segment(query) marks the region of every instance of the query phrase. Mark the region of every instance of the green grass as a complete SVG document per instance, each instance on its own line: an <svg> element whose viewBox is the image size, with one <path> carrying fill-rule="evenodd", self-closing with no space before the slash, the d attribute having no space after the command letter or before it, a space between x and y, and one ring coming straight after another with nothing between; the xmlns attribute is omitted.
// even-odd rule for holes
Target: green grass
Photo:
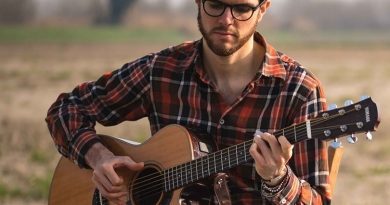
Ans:
<svg viewBox="0 0 390 205"><path fill-rule="evenodd" d="M29 186L21 188L22 187L11 187L5 184L1 183L0 184L0 200L6 198L14 198L35 199L47 199L49 194L49 191L51 183L52 175L50 174L45 175L47 176L41 177L31 177L29 184Z"/></svg>
<svg viewBox="0 0 390 205"><path fill-rule="evenodd" d="M36 163L43 164L48 163L50 161L50 157L47 152L44 152L40 150L35 149L31 151L30 157L31 161Z"/></svg>
<svg viewBox="0 0 390 205"><path fill-rule="evenodd" d="M0 43L111 43L120 42L177 43L187 40L191 40L194 38L191 34L182 32L174 27L142 28L132 28L123 26L113 27L43 27L21 26L0 26ZM262 30L260 27L259 29L266 37L269 42L281 45L300 45L309 46L312 48L328 46L343 46L347 45L352 46L356 45L361 46L361 44L369 45L373 44L376 46L390 46L390 30L386 31L298 31Z"/></svg>
<svg viewBox="0 0 390 205"><path fill-rule="evenodd" d="M318 31L282 31L278 30L274 31L270 30L267 30L263 32L269 42L275 45L283 46L296 47L302 47L313 49L317 48L321 49L329 47L331 48L338 47L346 47L361 48L362 46L367 47L390 47L390 30L380 31L382 30L363 30L359 31L349 30L340 30Z"/></svg>
<svg viewBox="0 0 390 205"><path fill-rule="evenodd" d="M20 197L24 195L22 191L18 188L10 188L4 184L0 183L0 199L3 199L7 197L15 198Z"/></svg>
<svg viewBox="0 0 390 205"><path fill-rule="evenodd" d="M182 41L186 38L183 33L170 29L158 29L136 28L129 29L122 27L20 27L22 26L8 27L2 26L0 29L0 43L55 43L91 43L104 42L108 43L123 42L130 42L134 41L141 42L173 42Z"/></svg>
<svg viewBox="0 0 390 205"><path fill-rule="evenodd" d="M26 193L27 197L35 199L47 199L49 194L49 191L51 183L52 176L50 175L45 176L47 177L37 178L33 178L32 181L31 186L28 193L27 194Z"/></svg>

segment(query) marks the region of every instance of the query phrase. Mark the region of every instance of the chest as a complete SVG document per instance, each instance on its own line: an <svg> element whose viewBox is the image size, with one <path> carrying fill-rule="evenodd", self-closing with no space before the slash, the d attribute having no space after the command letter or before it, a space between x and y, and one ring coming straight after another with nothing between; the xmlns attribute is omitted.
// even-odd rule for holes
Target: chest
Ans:
<svg viewBox="0 0 390 205"><path fill-rule="evenodd" d="M169 124L179 124L197 133L208 135L212 137L219 143L227 146L236 144L252 138L257 129L262 129L262 131L270 131L283 127L286 123L284 103L280 103L286 99L281 93L282 88L272 83L254 84L250 86L238 83L239 86L235 86L222 90L216 90L211 84L202 83L195 79L190 78L184 81L180 80L174 81L161 80L153 83L151 91L152 101L152 111L149 119L153 127L157 130ZM228 104L227 98L233 102ZM221 97L221 92L225 97Z"/></svg>

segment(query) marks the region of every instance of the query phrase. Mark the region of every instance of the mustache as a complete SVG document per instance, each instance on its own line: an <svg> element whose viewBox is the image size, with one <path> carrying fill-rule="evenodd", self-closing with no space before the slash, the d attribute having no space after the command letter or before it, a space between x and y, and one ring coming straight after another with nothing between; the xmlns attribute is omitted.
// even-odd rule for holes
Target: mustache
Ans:
<svg viewBox="0 0 390 205"><path fill-rule="evenodd" d="M214 28L210 31L213 32L220 32L232 34L233 36L237 36L240 34L236 31L238 30L232 29L230 29L226 27L222 26L219 26Z"/></svg>

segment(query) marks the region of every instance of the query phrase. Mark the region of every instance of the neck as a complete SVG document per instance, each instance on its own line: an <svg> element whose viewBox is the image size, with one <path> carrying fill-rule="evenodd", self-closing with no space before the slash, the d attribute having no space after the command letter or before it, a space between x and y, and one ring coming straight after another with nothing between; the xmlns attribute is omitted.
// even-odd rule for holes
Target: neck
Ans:
<svg viewBox="0 0 390 205"><path fill-rule="evenodd" d="M247 77L249 76L252 78L256 72L257 72L262 61L261 55L264 54L265 50L261 45L255 42L252 36L244 46L231 55L227 56L220 56L215 54L207 45L206 41L203 41L203 54L204 66L211 80L217 85L220 81L224 81L233 78Z"/></svg>

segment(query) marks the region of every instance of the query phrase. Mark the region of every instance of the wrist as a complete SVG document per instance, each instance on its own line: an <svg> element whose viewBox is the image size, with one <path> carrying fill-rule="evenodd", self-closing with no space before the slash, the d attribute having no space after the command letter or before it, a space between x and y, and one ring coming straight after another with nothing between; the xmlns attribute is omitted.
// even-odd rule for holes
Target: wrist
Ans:
<svg viewBox="0 0 390 205"><path fill-rule="evenodd" d="M98 163L99 165L99 161L101 161L105 159L114 157L114 154L103 145L104 144L99 143L95 143L87 152L85 156L86 163L94 170Z"/></svg>
<svg viewBox="0 0 390 205"><path fill-rule="evenodd" d="M287 175L287 168L285 165L280 171L279 170L277 175L267 179L265 179L261 177L261 180L269 186L275 186L281 183Z"/></svg>

